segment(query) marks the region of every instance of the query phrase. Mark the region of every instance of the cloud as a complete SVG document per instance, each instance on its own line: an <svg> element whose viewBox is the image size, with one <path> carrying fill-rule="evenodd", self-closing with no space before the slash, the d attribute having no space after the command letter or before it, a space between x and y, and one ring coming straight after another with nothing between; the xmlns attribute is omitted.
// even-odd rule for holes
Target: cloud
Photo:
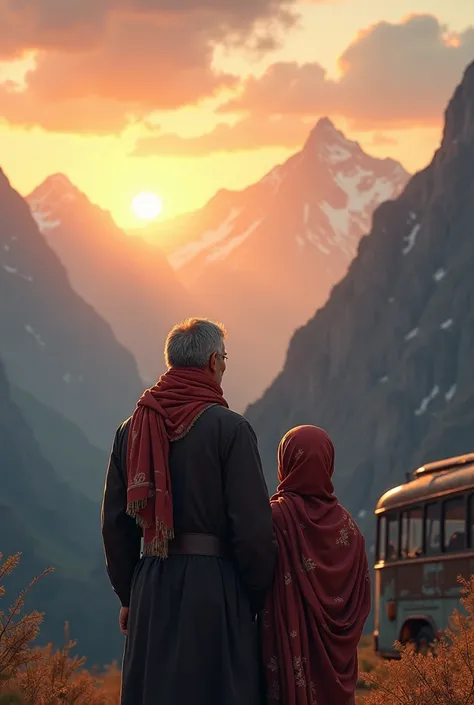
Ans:
<svg viewBox="0 0 474 705"><path fill-rule="evenodd" d="M219 112L241 115L241 119L233 125L220 124L211 132L190 139L167 133L142 138L137 143L134 154L138 156L157 154L198 156L218 151L230 151L269 146L297 147L302 143L308 128L306 120L313 121L322 114L343 118L352 129L374 131L372 146L393 145L397 142L380 130L439 124L443 110L467 63L474 58L474 29L469 29L459 34L452 34L431 15L410 16L399 24L379 23L360 33L339 58L342 74L338 80L331 79L324 68L316 63L277 62L271 65L260 78L250 77L244 82L240 95L220 107Z"/></svg>
<svg viewBox="0 0 474 705"><path fill-rule="evenodd" d="M291 10L294 0L152 0L81 0L77 2L50 0L0 0L0 60L16 59L31 51L37 51L36 67L26 75L24 95L14 94L3 86L0 105L0 117L21 124L38 124L50 130L52 124L61 125L63 129L77 129L78 120L69 120L70 115L74 116L74 105L96 100L111 108L115 101L117 114L110 113L110 131L127 122L125 116L146 111L175 109L214 95L222 88L235 85L238 78L212 69L214 46L221 44L254 46L259 52L273 48L272 38L279 28L289 26L295 20ZM92 129L93 115L98 114L98 131L105 129L108 110L103 116L94 110L89 117L84 115L84 125ZM59 114L54 117L47 115L46 105Z"/></svg>
<svg viewBox="0 0 474 705"><path fill-rule="evenodd" d="M247 34L258 21L275 20L289 25L296 17L291 11L293 0L199 0L83 0L79 2L51 0L0 0L0 14L2 21L0 28L0 57L13 58L24 50L39 49L59 49L71 51L97 45L106 34L111 17L120 15L124 17L137 16L148 22L150 18L165 24L170 21L191 16L205 18L210 33L215 39L227 35Z"/></svg>
<svg viewBox="0 0 474 705"><path fill-rule="evenodd" d="M259 120L252 117L239 121L235 125L219 124L210 132L194 137L184 137L171 133L166 133L140 138L137 142L132 155L142 157L155 155L166 156L206 156L213 153L228 151L238 151L253 150L266 147L292 147L299 146L307 135L309 126L304 120L291 117L285 116L276 118L268 117Z"/></svg>
<svg viewBox="0 0 474 705"><path fill-rule="evenodd" d="M398 144L398 141L394 138L379 132L375 132L372 137L371 144L374 146L389 146L387 145L393 146Z"/></svg>
<svg viewBox="0 0 474 705"><path fill-rule="evenodd" d="M91 98L73 99L60 104L58 108L53 104L46 101L38 100L28 91L24 92L17 91L15 84L6 83L0 86L0 115L7 119L12 124L30 128L40 125L46 130L59 133L64 132L68 133L72 132L97 135L107 135L121 132L128 124L141 117L133 112L133 107L113 100Z"/></svg>
<svg viewBox="0 0 474 705"><path fill-rule="evenodd" d="M354 129L385 129L421 125L438 124L442 113L467 64L474 59L474 29L470 28L460 33L448 33L447 28L431 15L410 16L399 24L378 23L359 35L340 56L341 78L332 80L318 63L299 64L288 62L272 64L261 78L249 78L243 88L241 95L221 107L221 112L247 114L286 115L309 115L328 114L345 118Z"/></svg>

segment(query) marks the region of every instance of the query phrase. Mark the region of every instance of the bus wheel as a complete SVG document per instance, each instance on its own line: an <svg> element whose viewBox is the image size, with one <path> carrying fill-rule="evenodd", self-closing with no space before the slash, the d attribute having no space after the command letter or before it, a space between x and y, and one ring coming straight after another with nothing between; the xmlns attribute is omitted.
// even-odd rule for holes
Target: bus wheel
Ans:
<svg viewBox="0 0 474 705"><path fill-rule="evenodd" d="M435 635L431 626L427 625L423 625L417 632L415 637L416 651L422 654L426 654L433 649L433 643L435 640Z"/></svg>

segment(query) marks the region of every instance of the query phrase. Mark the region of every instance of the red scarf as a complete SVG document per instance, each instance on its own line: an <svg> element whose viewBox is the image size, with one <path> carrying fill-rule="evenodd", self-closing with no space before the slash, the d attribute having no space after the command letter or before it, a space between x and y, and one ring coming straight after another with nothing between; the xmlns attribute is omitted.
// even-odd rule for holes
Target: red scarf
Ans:
<svg viewBox="0 0 474 705"><path fill-rule="evenodd" d="M144 542L144 555L168 557L168 540L174 538L172 493L168 461L170 443L183 438L206 409L214 405L228 406L220 386L204 371L194 368L173 368L163 375L154 387L145 391L138 403L130 424L127 463L128 486L127 493L127 513L134 518L143 530Z"/></svg>
<svg viewBox="0 0 474 705"><path fill-rule="evenodd" d="M274 583L268 595L262 619L262 644L269 703L277 702L281 705L352 705L358 676L357 648L370 608L370 578L364 538L351 517L334 496L331 478L334 468L334 447L326 432L313 426L301 426L289 432L281 441L278 453L280 486L271 500L273 520L279 546L279 554Z"/></svg>

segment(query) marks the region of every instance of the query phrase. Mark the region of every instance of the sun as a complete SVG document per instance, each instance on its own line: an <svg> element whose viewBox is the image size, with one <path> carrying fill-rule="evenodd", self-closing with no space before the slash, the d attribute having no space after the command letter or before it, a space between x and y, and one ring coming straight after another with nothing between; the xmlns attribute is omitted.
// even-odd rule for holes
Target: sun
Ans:
<svg viewBox="0 0 474 705"><path fill-rule="evenodd" d="M144 220L152 220L161 214L163 207L161 199L156 194L149 192L143 192L138 194L133 198L132 205L132 210L137 217Z"/></svg>

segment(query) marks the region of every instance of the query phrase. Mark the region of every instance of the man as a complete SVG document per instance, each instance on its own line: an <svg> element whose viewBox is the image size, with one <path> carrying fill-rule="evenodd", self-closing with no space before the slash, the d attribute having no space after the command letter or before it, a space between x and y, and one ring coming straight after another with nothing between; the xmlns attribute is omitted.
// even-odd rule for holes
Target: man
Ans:
<svg viewBox="0 0 474 705"><path fill-rule="evenodd" d="M155 386L141 397L134 413L117 431L108 469L102 512L102 532L110 581L121 602L120 627L127 636L123 664L121 705L261 705L260 674L255 615L262 608L265 594L272 581L277 550L272 527L271 511L254 432L245 419L229 409L220 385L226 368L225 329L206 319L190 319L172 329L166 341L165 356L168 369ZM140 559L141 540L144 554Z"/></svg>

